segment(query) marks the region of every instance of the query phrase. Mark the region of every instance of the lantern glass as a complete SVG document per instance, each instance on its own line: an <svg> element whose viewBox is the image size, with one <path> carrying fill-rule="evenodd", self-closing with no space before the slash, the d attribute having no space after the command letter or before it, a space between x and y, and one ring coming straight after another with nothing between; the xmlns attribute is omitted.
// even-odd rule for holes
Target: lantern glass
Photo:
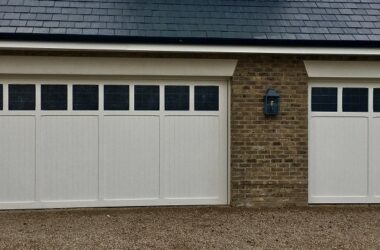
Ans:
<svg viewBox="0 0 380 250"><path fill-rule="evenodd" d="M273 116L278 115L278 114L280 110L280 97L277 92L273 89L268 89L268 90L264 98L264 111L265 115Z"/></svg>

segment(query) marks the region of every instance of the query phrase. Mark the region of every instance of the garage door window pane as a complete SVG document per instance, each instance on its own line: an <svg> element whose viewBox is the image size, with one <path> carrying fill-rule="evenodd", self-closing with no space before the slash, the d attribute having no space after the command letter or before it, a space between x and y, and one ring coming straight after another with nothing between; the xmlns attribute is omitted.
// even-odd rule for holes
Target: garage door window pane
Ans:
<svg viewBox="0 0 380 250"><path fill-rule="evenodd" d="M73 110L98 110L98 86L96 85L74 85L73 88Z"/></svg>
<svg viewBox="0 0 380 250"><path fill-rule="evenodd" d="M129 86L121 85L105 85L104 88L104 110L128 110L129 108Z"/></svg>
<svg viewBox="0 0 380 250"><path fill-rule="evenodd" d="M368 88L343 88L343 111L346 112L368 112Z"/></svg>
<svg viewBox="0 0 380 250"><path fill-rule="evenodd" d="M0 110L3 110L3 85L0 85Z"/></svg>
<svg viewBox="0 0 380 250"><path fill-rule="evenodd" d="M42 85L41 88L41 109L44 110L67 110L67 86L65 85Z"/></svg>
<svg viewBox="0 0 380 250"><path fill-rule="evenodd" d="M374 93L373 100L374 98L373 105L373 111L376 112L380 112L380 88L376 88L375 87L373 95Z"/></svg>
<svg viewBox="0 0 380 250"><path fill-rule="evenodd" d="M159 110L159 86L138 85L136 86L135 87L135 110Z"/></svg>
<svg viewBox="0 0 380 250"><path fill-rule="evenodd" d="M35 110L35 85L9 85L9 110Z"/></svg>
<svg viewBox="0 0 380 250"><path fill-rule="evenodd" d="M337 88L333 88L317 87L316 88L312 88L312 111L317 112L336 112L337 110Z"/></svg>
<svg viewBox="0 0 380 250"><path fill-rule="evenodd" d="M217 86L195 86L195 110L202 111L215 111L219 110L219 87Z"/></svg>
<svg viewBox="0 0 380 250"><path fill-rule="evenodd" d="M173 110L171 111L180 110L178 111L185 110L189 110L189 86L165 86L165 110Z"/></svg>

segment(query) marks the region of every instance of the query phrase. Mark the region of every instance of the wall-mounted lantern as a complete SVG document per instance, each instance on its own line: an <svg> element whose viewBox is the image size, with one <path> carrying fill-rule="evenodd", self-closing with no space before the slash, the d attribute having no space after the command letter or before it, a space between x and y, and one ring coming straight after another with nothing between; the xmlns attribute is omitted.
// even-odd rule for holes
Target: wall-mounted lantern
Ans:
<svg viewBox="0 0 380 250"><path fill-rule="evenodd" d="M270 116L275 116L279 114L280 108L280 97L278 93L273 89L269 88L271 89L268 89L265 96L264 97L264 114Z"/></svg>

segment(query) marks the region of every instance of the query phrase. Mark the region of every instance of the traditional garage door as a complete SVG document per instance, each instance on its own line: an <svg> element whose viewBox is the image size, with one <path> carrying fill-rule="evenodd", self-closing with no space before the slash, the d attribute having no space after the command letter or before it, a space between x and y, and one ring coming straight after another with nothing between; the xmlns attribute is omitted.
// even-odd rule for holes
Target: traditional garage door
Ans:
<svg viewBox="0 0 380 250"><path fill-rule="evenodd" d="M109 206L216 204L227 204L227 83L223 81L152 80L148 81L114 80L57 80L34 80L5 80L1 82L0 141L0 208L35 208L58 207Z"/></svg>
<svg viewBox="0 0 380 250"><path fill-rule="evenodd" d="M326 83L320 84L310 84L309 93L310 97L309 124L310 131L309 138L309 202L314 203L380 203L380 197L380 84L330 84Z"/></svg>

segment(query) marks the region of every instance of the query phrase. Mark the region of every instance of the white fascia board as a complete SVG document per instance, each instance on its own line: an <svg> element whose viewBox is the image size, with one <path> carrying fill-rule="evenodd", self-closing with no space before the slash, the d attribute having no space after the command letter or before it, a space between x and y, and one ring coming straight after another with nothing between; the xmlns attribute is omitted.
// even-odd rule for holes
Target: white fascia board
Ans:
<svg viewBox="0 0 380 250"><path fill-rule="evenodd" d="M134 76L191 76L232 77L238 60L230 59L193 59L171 58L129 58L107 57L68 57L46 56L0 56L0 74L21 75L97 75Z"/></svg>
<svg viewBox="0 0 380 250"><path fill-rule="evenodd" d="M380 78L380 61L304 61L307 73L310 78Z"/></svg>
<svg viewBox="0 0 380 250"><path fill-rule="evenodd" d="M224 45L185 45L155 44L138 44L104 43L91 43L69 42L57 42L15 41L0 41L0 50L38 50L55 51L59 50L64 51L93 51L128 52L164 52L187 53L235 53L258 54L288 54L321 55L380 55L380 48L350 48L328 47L297 47L275 46L246 46Z"/></svg>

